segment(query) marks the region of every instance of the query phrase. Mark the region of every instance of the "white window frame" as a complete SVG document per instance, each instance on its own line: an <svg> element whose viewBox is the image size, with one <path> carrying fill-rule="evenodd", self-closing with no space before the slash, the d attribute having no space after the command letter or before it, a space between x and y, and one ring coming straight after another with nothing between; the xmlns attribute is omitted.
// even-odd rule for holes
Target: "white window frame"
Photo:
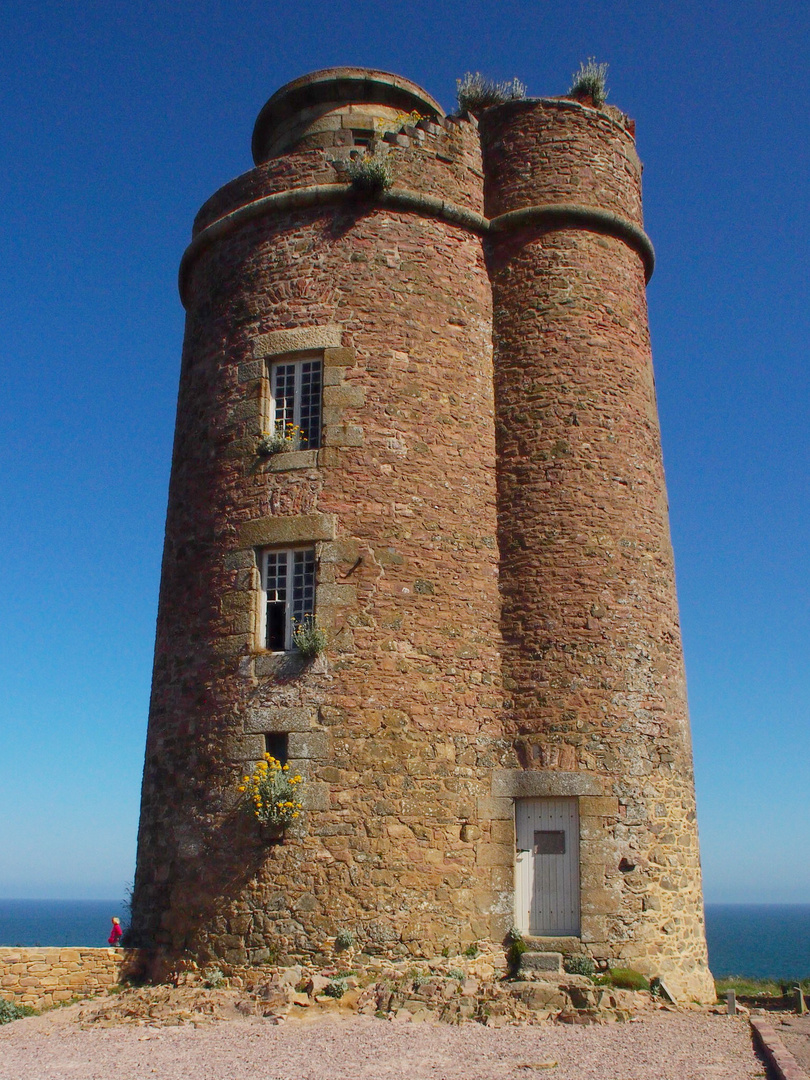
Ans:
<svg viewBox="0 0 810 1080"><path fill-rule="evenodd" d="M317 557L314 545L304 545L287 548L272 547L257 549L257 556L260 579L260 601L259 638L260 647L272 652L288 652L294 650L293 637L296 625L301 623L308 615L314 618L317 565ZM283 618L283 648L273 647L268 641L270 614L269 610L271 602L275 606L276 618ZM271 592L277 598L279 591L283 591L283 599L270 599ZM295 580L298 574L302 580Z"/></svg>
<svg viewBox="0 0 810 1080"><path fill-rule="evenodd" d="M269 399L269 430L275 432L279 426L285 426L290 423L303 430L307 437L300 447L304 450L319 449L322 440L323 352L317 351L275 357L268 364ZM311 372L306 368L315 363L318 369L316 414L317 418L316 435L312 437L312 423L307 421L306 414L302 425L302 408L306 403L307 382ZM288 378L288 402L284 408L278 400L278 377L283 368Z"/></svg>

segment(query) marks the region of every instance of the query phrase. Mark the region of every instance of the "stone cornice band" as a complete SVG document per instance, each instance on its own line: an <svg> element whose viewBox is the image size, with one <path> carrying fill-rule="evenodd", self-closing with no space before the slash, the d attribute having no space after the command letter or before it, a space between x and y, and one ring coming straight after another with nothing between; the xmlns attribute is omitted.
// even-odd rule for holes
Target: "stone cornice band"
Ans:
<svg viewBox="0 0 810 1080"><path fill-rule="evenodd" d="M409 210L428 216L436 217L482 235L513 230L529 225L536 225L549 231L572 227L612 236L624 242L639 254L644 266L646 282L652 275L655 259L653 245L643 230L627 219L600 208L560 203L531 206L507 212L491 219L446 200L400 188L392 188L369 201L361 203L351 184L327 184L292 189L267 195L242 206L211 223L194 237L182 257L179 272L180 297L185 304L186 283L190 267L199 255L245 222L261 216L351 200L367 208L384 207Z"/></svg>
<svg viewBox="0 0 810 1080"><path fill-rule="evenodd" d="M652 243L644 230L629 220L604 209L574 204L555 203L551 204L527 207L507 212L489 220L489 232L508 231L532 224L541 226L549 231L569 227L574 227L611 236L624 242L638 253L644 265L645 281L649 282L655 266L655 255Z"/></svg>

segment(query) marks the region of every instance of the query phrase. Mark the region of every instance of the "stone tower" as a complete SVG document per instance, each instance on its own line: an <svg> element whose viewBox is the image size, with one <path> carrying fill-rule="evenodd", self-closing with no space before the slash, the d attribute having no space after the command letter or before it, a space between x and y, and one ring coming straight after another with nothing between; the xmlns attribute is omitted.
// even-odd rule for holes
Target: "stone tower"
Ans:
<svg viewBox="0 0 810 1080"><path fill-rule="evenodd" d="M653 253L642 227L639 165L631 123L620 111L563 98L514 100L474 116L446 117L438 103L410 81L371 69L337 68L300 78L277 91L260 113L253 137L255 168L220 189L201 209L180 271L187 316L163 566L133 912L133 937L169 964L185 955L235 966L316 955L343 929L365 950L392 956L431 956L478 941L500 947L509 928L663 978L682 997L713 997L706 957L688 717L645 300ZM264 836L238 793L239 780L267 751L304 776L302 814L280 836ZM385 159L394 182L387 191L360 191L351 165L362 156ZM313 614L329 638L325 653L309 661L292 646L295 625ZM298 429L277 453L276 429L291 422Z"/></svg>

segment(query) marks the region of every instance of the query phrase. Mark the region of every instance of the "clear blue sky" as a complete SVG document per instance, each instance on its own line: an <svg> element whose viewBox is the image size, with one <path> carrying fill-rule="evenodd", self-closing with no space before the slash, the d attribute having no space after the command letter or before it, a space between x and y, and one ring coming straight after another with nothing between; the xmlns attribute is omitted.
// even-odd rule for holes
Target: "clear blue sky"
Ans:
<svg viewBox="0 0 810 1080"><path fill-rule="evenodd" d="M810 109L810 8L804 1L630 2L373 3L363 0L170 4L7 0L0 18L0 65L3 257L0 261L0 334L2 575L0 613L0 897L119 897L132 877L164 518L183 321L175 275L196 209L217 187L249 168L252 123L265 100L284 82L312 69L346 63L384 68L415 80L451 109L456 78L468 70L524 80L531 95L564 93L579 62L591 55L610 64L610 99L636 119L644 174L646 223L659 255L649 303L691 702L706 896L709 901L810 902L810 814L808 514Z"/></svg>

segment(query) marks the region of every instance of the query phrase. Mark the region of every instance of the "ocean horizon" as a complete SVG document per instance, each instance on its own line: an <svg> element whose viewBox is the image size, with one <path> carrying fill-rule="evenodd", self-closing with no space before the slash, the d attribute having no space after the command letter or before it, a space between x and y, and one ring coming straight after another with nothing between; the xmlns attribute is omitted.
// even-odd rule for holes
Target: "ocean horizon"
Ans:
<svg viewBox="0 0 810 1080"><path fill-rule="evenodd" d="M128 907L123 900L52 900L0 899L0 947L14 946L43 947L64 946L107 947L112 916L117 916L125 926L128 920Z"/></svg>
<svg viewBox="0 0 810 1080"><path fill-rule="evenodd" d="M736 975L752 978L766 978L788 980L810 978L810 904L707 904L705 910L710 969L715 978Z"/></svg>
<svg viewBox="0 0 810 1080"><path fill-rule="evenodd" d="M715 978L735 975L752 978L797 979L810 977L810 904L706 904L706 926L710 967ZM103 947L107 945L111 917L116 914L126 926L128 912L126 903L121 900L0 900L0 946L68 946Z"/></svg>

